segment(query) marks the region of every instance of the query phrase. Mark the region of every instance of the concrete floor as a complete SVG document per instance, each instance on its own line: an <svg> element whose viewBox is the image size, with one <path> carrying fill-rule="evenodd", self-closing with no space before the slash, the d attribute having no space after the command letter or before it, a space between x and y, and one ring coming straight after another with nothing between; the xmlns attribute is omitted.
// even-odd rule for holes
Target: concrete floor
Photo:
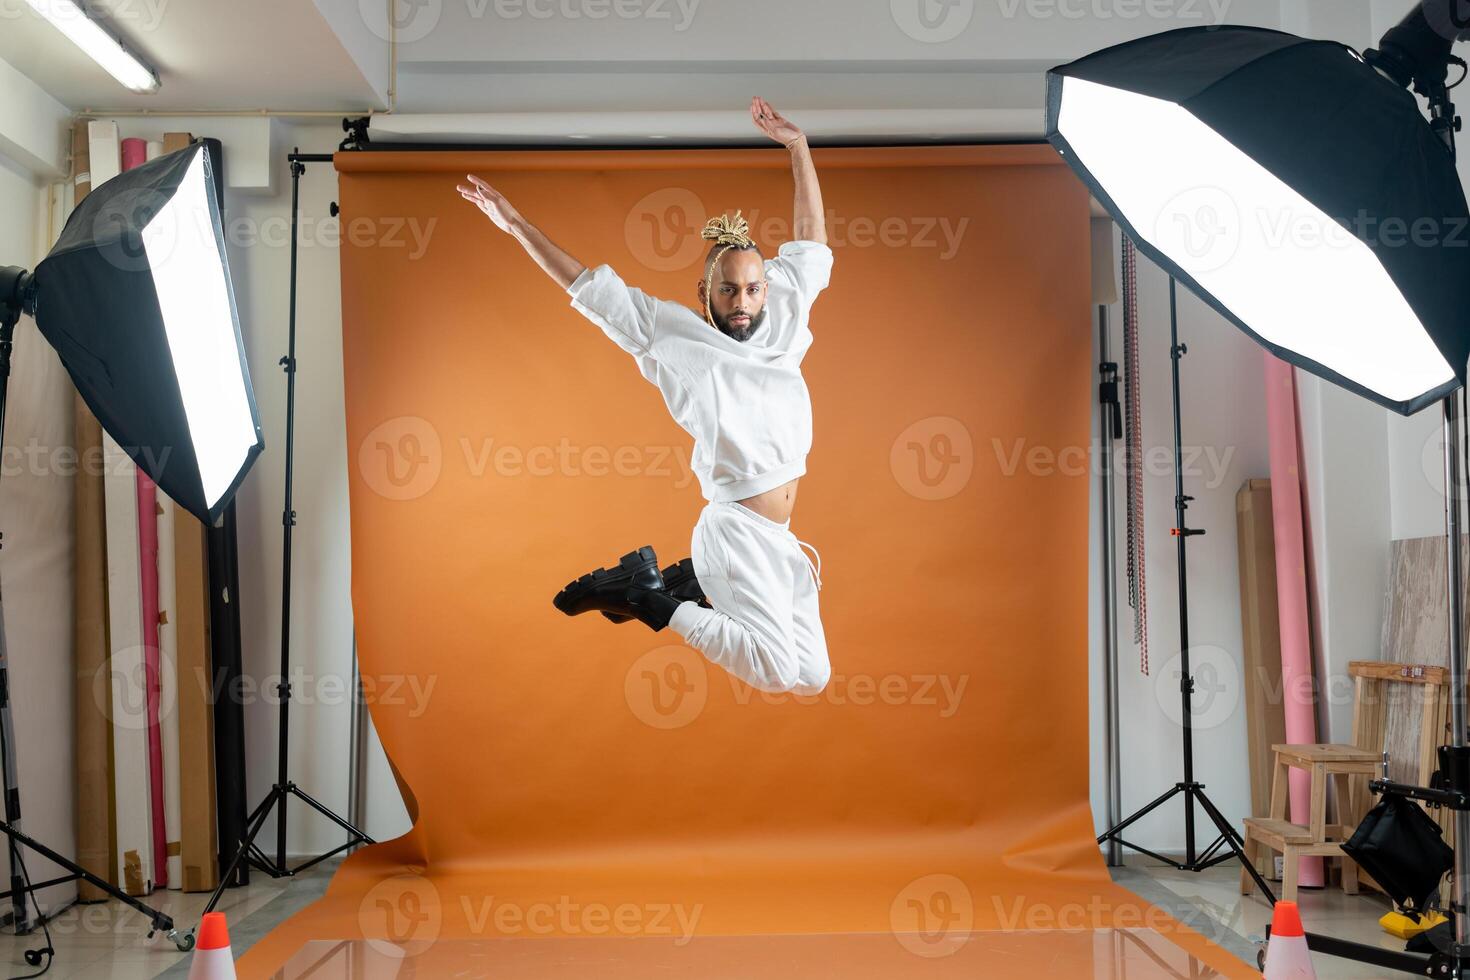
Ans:
<svg viewBox="0 0 1470 980"><path fill-rule="evenodd" d="M62 980L73 978L109 978L116 980L150 980L157 977L187 978L190 958L161 935L147 938L149 920L117 901L68 907L49 923L56 958L44 978ZM228 916L233 950L237 956L277 924L322 895L341 858L330 860L294 879L275 880L255 872L248 887L226 890L217 909ZM161 891L143 901L174 919L181 933L196 926L210 895ZM22 938L7 932L0 935L0 969L6 977L20 977L37 971L24 961L24 951L44 944L39 931Z"/></svg>
<svg viewBox="0 0 1470 980"><path fill-rule="evenodd" d="M1264 942L1271 911L1258 892L1248 897L1239 894L1239 865L1231 861L1201 873L1184 872L1163 867L1143 856L1128 856L1123 867L1112 869L1115 882L1169 910L1173 915L1254 966L1258 944ZM1298 902L1305 928L1311 932L1401 952L1404 942L1384 932L1377 922L1392 906L1384 896L1365 887L1356 895L1349 895L1336 887L1299 889ZM1314 966L1319 978L1390 978L1410 976L1346 960L1313 953Z"/></svg>

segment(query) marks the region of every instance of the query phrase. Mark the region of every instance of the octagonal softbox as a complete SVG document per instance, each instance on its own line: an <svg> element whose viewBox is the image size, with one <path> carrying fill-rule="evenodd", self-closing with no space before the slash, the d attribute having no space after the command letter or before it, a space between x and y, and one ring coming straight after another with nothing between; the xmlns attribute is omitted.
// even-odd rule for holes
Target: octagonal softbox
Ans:
<svg viewBox="0 0 1470 980"><path fill-rule="evenodd" d="M1463 385L1470 346L1465 288L1470 281L1470 214L1451 154L1427 123L1413 94L1385 78L1346 45L1256 28L1228 26L1169 31L1111 47L1048 72L1047 137L1145 253L1240 328L1285 360L1403 414L1411 414Z"/></svg>

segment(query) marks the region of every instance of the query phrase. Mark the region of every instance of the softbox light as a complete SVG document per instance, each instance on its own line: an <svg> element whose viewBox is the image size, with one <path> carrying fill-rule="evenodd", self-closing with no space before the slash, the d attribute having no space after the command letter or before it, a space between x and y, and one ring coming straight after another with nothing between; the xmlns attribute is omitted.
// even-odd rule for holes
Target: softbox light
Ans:
<svg viewBox="0 0 1470 980"><path fill-rule="evenodd" d="M1407 416L1463 385L1470 346L1465 288L1470 281L1470 212L1450 152L1425 121L1413 94L1379 74L1348 46L1264 29L1228 26L1176 30L1113 46L1048 72L1047 137L1143 251L1232 322L1281 358Z"/></svg>
<svg viewBox="0 0 1470 980"><path fill-rule="evenodd" d="M213 167L203 144L197 143L113 177L93 190L72 212L54 248L29 277L9 269L16 289L104 429L169 497L208 524L214 523L264 445L248 371L228 266Z"/></svg>

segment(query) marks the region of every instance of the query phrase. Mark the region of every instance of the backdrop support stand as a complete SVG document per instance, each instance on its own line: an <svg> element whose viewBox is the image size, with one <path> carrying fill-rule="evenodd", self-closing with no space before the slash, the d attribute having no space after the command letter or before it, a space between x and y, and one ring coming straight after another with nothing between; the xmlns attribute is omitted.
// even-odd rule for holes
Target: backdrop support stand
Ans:
<svg viewBox="0 0 1470 980"><path fill-rule="evenodd" d="M1115 440L1123 435L1118 388L1118 365L1111 360L1110 325L1107 306L1100 305L1098 309L1099 363L1099 397L1102 456L1100 472L1102 520L1103 656L1106 799L1105 803L1108 825L1115 826L1121 818L1121 771L1118 708L1118 654L1116 605L1116 555L1114 474L1113 469ZM1122 866L1122 848L1116 840L1109 840L1106 853L1108 866Z"/></svg>
<svg viewBox="0 0 1470 980"><path fill-rule="evenodd" d="M292 184L290 284L290 304L287 353L279 362L287 374L286 446L284 487L281 655L280 681L276 690L281 702L278 717L278 773L276 783L246 820L245 833L203 912L208 913L215 908L236 869L243 861L274 878L291 877L357 845L376 843L367 835L304 791L289 778L290 631L292 530L297 519L293 504L294 434L296 365L296 301L298 254L299 181L307 162L331 162L331 154L302 154L295 150L288 155ZM287 860L287 803L294 796L347 833L346 842L291 869ZM270 858L255 841L274 808L276 815L276 854Z"/></svg>

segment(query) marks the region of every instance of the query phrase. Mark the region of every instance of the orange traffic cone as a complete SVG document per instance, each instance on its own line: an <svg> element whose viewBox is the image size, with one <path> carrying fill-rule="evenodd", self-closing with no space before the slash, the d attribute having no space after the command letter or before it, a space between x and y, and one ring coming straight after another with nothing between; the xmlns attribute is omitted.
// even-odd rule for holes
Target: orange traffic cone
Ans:
<svg viewBox="0 0 1470 980"><path fill-rule="evenodd" d="M1298 907L1295 902L1277 901L1274 907L1272 925L1266 955L1264 970L1264 980L1317 980L1301 921Z"/></svg>
<svg viewBox="0 0 1470 980"><path fill-rule="evenodd" d="M196 946L187 980L236 980L236 972L230 946L226 917L223 912L211 912L204 915L199 927Z"/></svg>

